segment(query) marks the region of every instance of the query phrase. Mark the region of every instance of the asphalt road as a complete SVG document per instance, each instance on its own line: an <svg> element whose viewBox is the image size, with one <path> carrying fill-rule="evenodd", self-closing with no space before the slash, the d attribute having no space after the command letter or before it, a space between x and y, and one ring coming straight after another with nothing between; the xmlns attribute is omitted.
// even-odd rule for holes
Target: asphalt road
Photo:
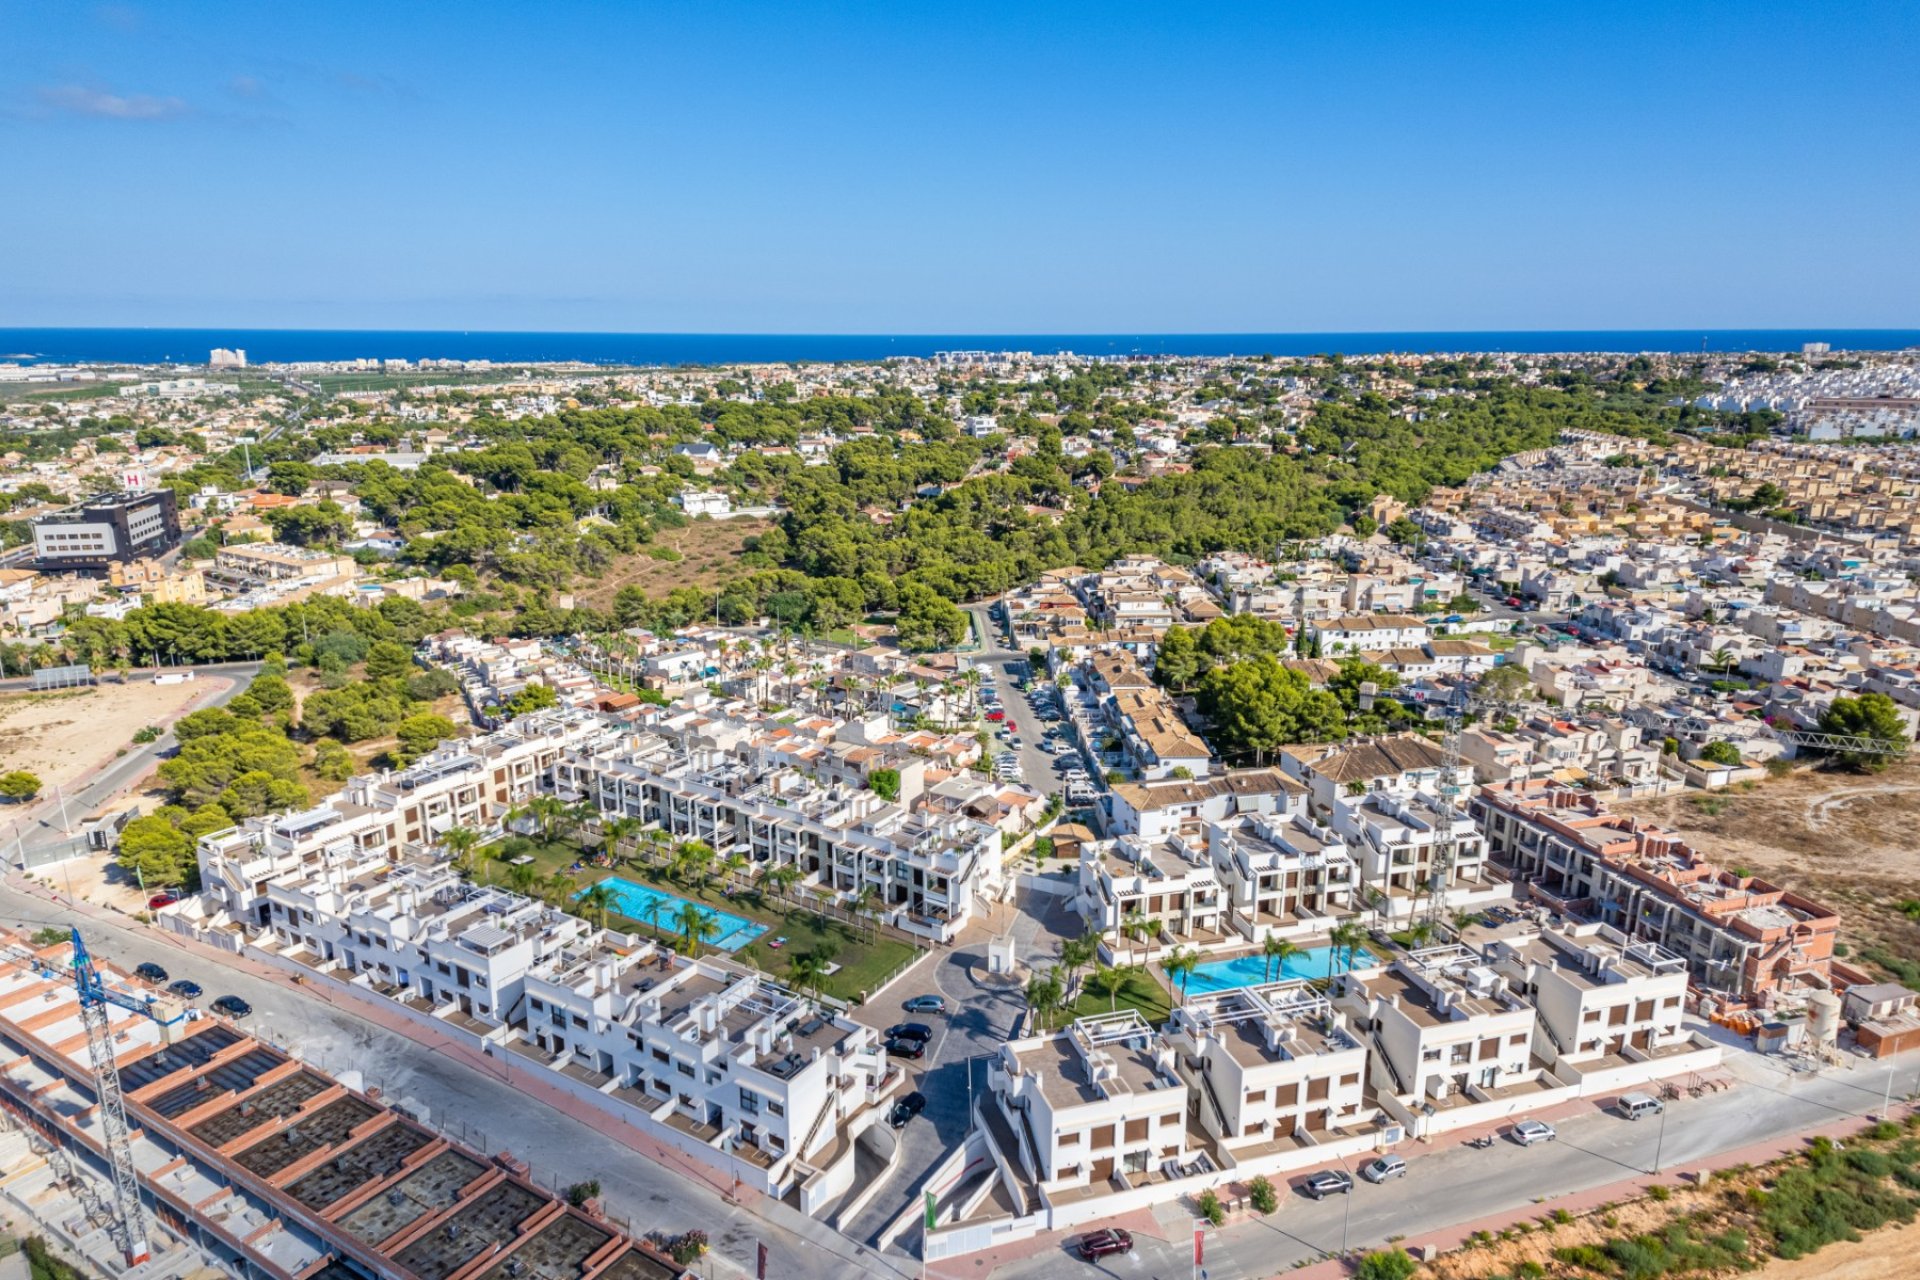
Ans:
<svg viewBox="0 0 1920 1280"><path fill-rule="evenodd" d="M928 1173L965 1139L969 1122L969 1075L973 1091L985 1090L987 1060L1012 1034L1026 1008L1022 988L1016 981L993 978L987 971L985 939L972 944L934 951L906 974L879 1000L853 1010L854 1017L884 1031L892 1023L911 1020L930 1024L935 1032L925 1059L908 1065L911 1086L927 1096L927 1109L901 1132L901 1156L883 1187L845 1229L849 1238L870 1245L881 1230L920 1198ZM1022 889L1015 902L997 908L992 918L995 928L1015 930L1020 962L1043 966L1056 960L1063 940L1078 933L1078 920L1065 910L1065 899L1036 890ZM934 993L946 998L949 1013L940 1017L907 1013L902 1006L909 998Z"/></svg>
<svg viewBox="0 0 1920 1280"><path fill-rule="evenodd" d="M1054 757L1039 746L1047 725L1039 720L1030 692L1017 688L1016 681L1027 669L1026 653L1007 646L1004 631L988 614L985 604L969 606L967 611L974 615L977 633L985 637L985 644L973 660L984 669L989 681L981 690L998 694L1006 709L1008 720L1017 725L1022 744L1017 753L1021 769L1021 781L1045 794L1064 789ZM1005 749L1007 734L995 725L995 751Z"/></svg>

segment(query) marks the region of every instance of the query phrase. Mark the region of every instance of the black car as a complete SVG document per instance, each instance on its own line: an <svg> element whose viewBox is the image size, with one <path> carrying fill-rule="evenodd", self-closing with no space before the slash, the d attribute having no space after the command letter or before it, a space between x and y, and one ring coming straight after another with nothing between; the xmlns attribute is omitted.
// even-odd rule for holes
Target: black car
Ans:
<svg viewBox="0 0 1920 1280"><path fill-rule="evenodd" d="M180 997L186 999L195 999L201 996L204 989L197 983L187 979L174 981L167 990Z"/></svg>
<svg viewBox="0 0 1920 1280"><path fill-rule="evenodd" d="M894 1103L888 1115L888 1124L895 1129L902 1128L925 1109L927 1099L921 1092L915 1091L902 1096Z"/></svg>
<svg viewBox="0 0 1920 1280"><path fill-rule="evenodd" d="M1083 1260L1093 1262L1110 1255L1131 1253L1134 1247L1130 1233L1120 1229L1104 1229L1084 1235L1077 1244L1077 1251Z"/></svg>
<svg viewBox="0 0 1920 1280"><path fill-rule="evenodd" d="M1353 1189L1353 1179L1342 1170L1326 1170L1310 1176L1300 1184L1302 1192L1311 1198L1318 1200L1334 1194L1347 1194Z"/></svg>
<svg viewBox="0 0 1920 1280"><path fill-rule="evenodd" d="M890 1055L912 1060L917 1060L925 1056L927 1041L913 1039L889 1039L885 1044L886 1052Z"/></svg>
<svg viewBox="0 0 1920 1280"><path fill-rule="evenodd" d="M237 996L225 995L213 1001L210 1007L213 1012L232 1019L248 1017L252 1011L250 1004Z"/></svg>
<svg viewBox="0 0 1920 1280"><path fill-rule="evenodd" d="M151 962L145 962L136 966L134 972L135 976L150 983L163 984L168 981L168 972L159 965Z"/></svg>
<svg viewBox="0 0 1920 1280"><path fill-rule="evenodd" d="M886 1039L901 1039L927 1041L933 1037L933 1029L926 1024L914 1022L905 1022L889 1027L884 1035Z"/></svg>

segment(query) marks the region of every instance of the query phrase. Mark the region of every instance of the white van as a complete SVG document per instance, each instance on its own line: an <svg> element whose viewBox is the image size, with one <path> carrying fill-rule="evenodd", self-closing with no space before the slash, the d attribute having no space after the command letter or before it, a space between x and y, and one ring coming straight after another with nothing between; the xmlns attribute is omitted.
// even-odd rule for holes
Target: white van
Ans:
<svg viewBox="0 0 1920 1280"><path fill-rule="evenodd" d="M1623 1095L1616 1100L1615 1109L1622 1116L1630 1120L1637 1120L1645 1116L1660 1114L1664 1109L1663 1102L1646 1093L1634 1092Z"/></svg>

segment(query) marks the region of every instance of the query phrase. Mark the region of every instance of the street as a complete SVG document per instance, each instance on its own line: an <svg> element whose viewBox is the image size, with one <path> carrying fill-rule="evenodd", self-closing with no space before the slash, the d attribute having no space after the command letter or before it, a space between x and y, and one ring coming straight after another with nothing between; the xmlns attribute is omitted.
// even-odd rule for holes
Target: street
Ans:
<svg viewBox="0 0 1920 1280"><path fill-rule="evenodd" d="M1458 1137L1441 1137L1431 1147L1405 1143L1399 1150L1409 1163L1408 1176L1379 1186L1356 1178L1352 1194L1314 1201L1275 1180L1282 1197L1276 1213L1207 1232L1207 1271L1218 1280L1272 1275L1346 1247L1377 1250L1392 1238L1411 1237L1537 1203L1548 1213L1551 1198L1650 1174L1658 1147L1660 1168L1669 1182L1696 1161L1820 1123L1879 1111L1889 1082L1886 1066L1864 1063L1854 1071L1831 1071L1809 1080L1790 1077L1778 1061L1729 1048L1728 1063L1742 1082L1732 1089L1671 1102L1663 1138L1658 1118L1628 1121L1588 1100L1585 1113L1555 1122L1558 1140L1525 1149L1503 1138L1485 1151L1469 1147ZM1135 1232L1136 1253L1102 1260L1101 1267L1120 1277L1187 1278L1193 1270L1189 1218L1185 1207L1158 1206L1159 1221L1174 1226L1167 1241ZM1050 1248L996 1271L1000 1278L1057 1274L1064 1265L1084 1266L1066 1248L1078 1231ZM1920 1084L1920 1062L1898 1060L1892 1095L1897 1099Z"/></svg>
<svg viewBox="0 0 1920 1280"><path fill-rule="evenodd" d="M707 1229L723 1273L752 1274L760 1241L768 1246L775 1276L822 1280L849 1275L910 1276L912 1263L891 1264L783 1205L761 1202L752 1210L733 1204L682 1169L653 1162L606 1131L614 1122L602 1117L592 1125L527 1097L517 1082L526 1072L517 1062L502 1063L503 1075L470 1067L444 1050L401 1034L363 1015L353 1000L318 983L295 988L284 976L265 977L251 964L229 963L118 915L92 910L80 914L10 884L0 884L0 924L30 932L49 925L78 924L95 955L127 971L144 960L159 963L172 979L190 978L203 986L202 1007L222 994L237 994L254 1006L245 1028L331 1073L355 1071L390 1100L409 1109L424 1109L428 1123L488 1154L509 1151L528 1162L539 1182L561 1188L589 1177L601 1181L603 1201L614 1216L631 1221L633 1231Z"/></svg>

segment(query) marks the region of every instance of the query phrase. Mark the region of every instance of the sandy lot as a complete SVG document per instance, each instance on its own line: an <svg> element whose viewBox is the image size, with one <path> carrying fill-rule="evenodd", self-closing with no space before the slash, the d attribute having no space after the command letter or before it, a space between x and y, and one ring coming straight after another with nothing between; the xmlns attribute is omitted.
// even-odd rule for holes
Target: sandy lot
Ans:
<svg viewBox="0 0 1920 1280"><path fill-rule="evenodd" d="M22 767L38 774L48 792L56 785L67 786L84 773L109 761L145 725L164 727L200 700L227 688L227 681L210 678L174 685L155 685L149 682L101 685L89 690L0 695L0 772Z"/></svg>
<svg viewBox="0 0 1920 1280"><path fill-rule="evenodd" d="M1774 1260L1753 1274L1763 1280L1878 1280L1916 1274L1916 1257L1920 1255L1920 1222L1871 1232L1860 1241L1830 1245L1814 1254L1794 1261Z"/></svg>
<svg viewBox="0 0 1920 1280"><path fill-rule="evenodd" d="M1809 770L1756 785L1752 790L1713 794L1685 793L1617 806L1623 811L1643 816L1675 829L1712 858L1788 884L1842 910L1844 938L1855 947L1881 947L1907 958L1920 953L1920 924L1899 912L1898 903L1920 895L1920 764L1909 761L1877 775Z"/></svg>

